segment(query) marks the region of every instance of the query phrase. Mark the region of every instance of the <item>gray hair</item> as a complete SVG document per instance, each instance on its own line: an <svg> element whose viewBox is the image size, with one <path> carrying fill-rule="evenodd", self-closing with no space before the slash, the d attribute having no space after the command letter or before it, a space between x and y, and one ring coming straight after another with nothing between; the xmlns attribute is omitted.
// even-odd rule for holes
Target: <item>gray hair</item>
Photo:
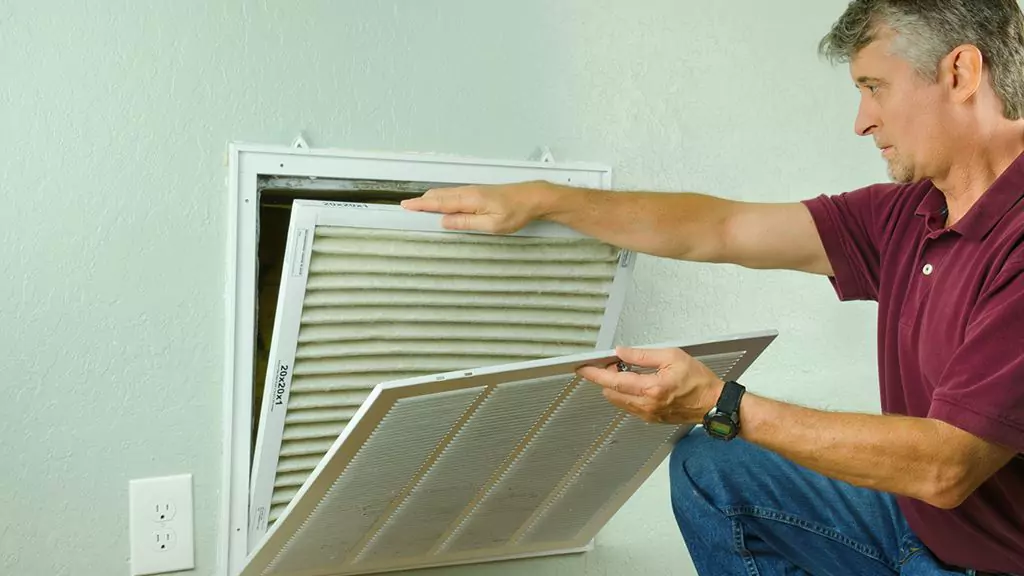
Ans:
<svg viewBox="0 0 1024 576"><path fill-rule="evenodd" d="M1015 120L1024 117L1024 17L1016 0L853 0L819 45L819 54L834 63L850 62L859 51L875 40L881 29L888 28L896 34L892 52L908 61L919 74L930 81L936 81L940 61L957 46L967 44L978 47L990 72L994 91L1003 103L1003 113L1007 118Z"/></svg>

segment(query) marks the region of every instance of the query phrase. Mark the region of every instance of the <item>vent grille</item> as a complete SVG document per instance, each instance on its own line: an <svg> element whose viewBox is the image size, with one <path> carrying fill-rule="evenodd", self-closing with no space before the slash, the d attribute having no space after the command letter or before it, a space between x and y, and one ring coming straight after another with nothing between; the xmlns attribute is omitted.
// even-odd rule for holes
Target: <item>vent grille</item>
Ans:
<svg viewBox="0 0 1024 576"><path fill-rule="evenodd" d="M544 501L559 480L571 471L576 462L583 456L595 437L611 424L619 412L603 398L600 387L590 384L583 386L575 385L567 399L552 414L522 452L513 456L510 465L489 488L478 504L465 512L465 517L441 546L441 550L455 553L499 547L511 539Z"/></svg>
<svg viewBox="0 0 1024 576"><path fill-rule="evenodd" d="M360 560L373 560L413 557L425 554L444 539L450 523L471 506L473 498L490 482L494 470L498 469L537 422L539 416L564 390L565 376L505 385L496 389L469 419L406 500L402 502L360 556Z"/></svg>
<svg viewBox="0 0 1024 576"><path fill-rule="evenodd" d="M243 576L289 576L301 574L362 574L581 550L666 457L687 426L648 424L617 409L605 400L599 387L575 376L575 369L583 363L603 364L615 360L610 355L592 353L492 367L468 376L458 372L387 383L378 388L345 435L334 443L318 469L255 553ZM738 378L774 336L722 340L693 348L695 356L716 371L720 378Z"/></svg>
<svg viewBox="0 0 1024 576"><path fill-rule="evenodd" d="M419 456L439 444L450 426L480 393L482 389L470 389L432 396L407 399L397 403L353 459L345 473L335 481L325 501L332 505L319 507L280 560L270 567L270 572L285 564L288 571L315 570L325 558L331 562L345 557L372 526L394 498L401 492L407 478L417 470L420 462Z"/></svg>

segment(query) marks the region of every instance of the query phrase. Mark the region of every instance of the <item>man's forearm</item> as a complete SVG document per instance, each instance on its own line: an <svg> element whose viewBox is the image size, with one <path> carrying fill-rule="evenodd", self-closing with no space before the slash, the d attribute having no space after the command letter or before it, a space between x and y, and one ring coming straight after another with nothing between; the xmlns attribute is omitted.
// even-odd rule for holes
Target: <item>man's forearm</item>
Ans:
<svg viewBox="0 0 1024 576"><path fill-rule="evenodd" d="M766 399L749 393L743 398L741 411L742 437L822 474L860 486L915 498L939 507L950 508L956 506L974 486L964 487L969 472L964 469L962 454L957 448L957 432L945 423L929 419L849 413L824 412Z"/></svg>
<svg viewBox="0 0 1024 576"><path fill-rule="evenodd" d="M800 203L750 203L690 192L669 193L635 192L624 193L568 187L545 183L529 183L538 218L555 221L613 245L657 256L697 262L728 263L759 269L789 269L826 275L833 272L808 209Z"/></svg>
<svg viewBox="0 0 1024 576"><path fill-rule="evenodd" d="M721 254L725 227L733 202L716 197L693 193L614 192L570 187L544 183L536 183L537 188L534 192L542 208L541 218L560 223L608 243L635 251L676 259L707 262L717 260Z"/></svg>

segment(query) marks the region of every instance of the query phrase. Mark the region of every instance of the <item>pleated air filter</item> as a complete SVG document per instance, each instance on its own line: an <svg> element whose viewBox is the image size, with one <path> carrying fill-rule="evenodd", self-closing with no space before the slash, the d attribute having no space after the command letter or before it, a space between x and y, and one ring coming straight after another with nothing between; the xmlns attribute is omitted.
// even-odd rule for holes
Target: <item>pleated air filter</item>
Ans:
<svg viewBox="0 0 1024 576"><path fill-rule="evenodd" d="M373 392L250 557L242 576L315 576L360 574L584 551L599 530L669 454L675 441L691 427L648 423L619 410L604 399L600 387L576 377L575 370L582 365L608 365L617 359L606 351L381 383ZM680 347L701 360L724 379L737 379L776 336L772 331Z"/></svg>
<svg viewBox="0 0 1024 576"><path fill-rule="evenodd" d="M297 200L293 206L258 430L250 492L249 541L250 550L282 512L373 389L382 382L437 373L580 353L610 347L632 264L632 255L552 223L535 222L516 235L502 236L444 231L438 214L414 213L395 206ZM415 417L424 424L432 416L420 415Z"/></svg>

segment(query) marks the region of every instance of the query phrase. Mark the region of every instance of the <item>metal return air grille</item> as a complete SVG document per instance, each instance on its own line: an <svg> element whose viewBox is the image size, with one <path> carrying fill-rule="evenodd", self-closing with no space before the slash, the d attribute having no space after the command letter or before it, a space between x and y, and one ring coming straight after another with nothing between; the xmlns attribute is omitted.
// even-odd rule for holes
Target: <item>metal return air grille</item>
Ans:
<svg viewBox="0 0 1024 576"><path fill-rule="evenodd" d="M296 498L257 549L242 576L301 576L368 573L584 550L601 527L666 457L675 441L690 427L646 423L615 408L604 399L599 387L575 377L574 370L583 363L605 364L615 360L607 354L592 353L488 368L468 374L459 372L382 384L373 393L352 424L336 442ZM724 378L738 378L775 336L771 333L696 346L692 352Z"/></svg>
<svg viewBox="0 0 1024 576"><path fill-rule="evenodd" d="M617 248L562 231L528 236L497 236L402 228L399 221L427 216L391 208L331 208L321 203L298 203L293 214L291 260L284 268L293 275L283 283L273 338L281 382L268 378L268 391L279 384L286 394L270 397L261 419L263 470L257 470L256 482L269 497L269 507L257 506L254 539L274 523L373 389L380 382L444 372L585 352L608 346L619 309L608 306L616 278L627 270ZM362 218L361 222L330 222L324 215ZM278 453L272 453L275 435L280 441ZM373 222L374 215L392 219L387 222Z"/></svg>

